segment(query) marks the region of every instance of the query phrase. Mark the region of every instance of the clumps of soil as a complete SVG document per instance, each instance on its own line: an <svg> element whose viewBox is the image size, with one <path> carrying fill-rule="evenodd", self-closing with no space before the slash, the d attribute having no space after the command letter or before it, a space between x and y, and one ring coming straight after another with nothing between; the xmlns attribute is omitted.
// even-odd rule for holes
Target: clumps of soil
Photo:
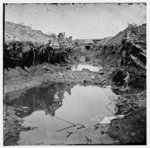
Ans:
<svg viewBox="0 0 150 148"><path fill-rule="evenodd" d="M116 85L123 85L125 81L124 82L125 75L123 70L117 69L114 71L113 71L110 77L112 78L112 82L115 82Z"/></svg>
<svg viewBox="0 0 150 148"><path fill-rule="evenodd" d="M6 105L4 105L4 118L3 116L4 122L4 126L3 130L4 134L4 145L8 145L8 144L12 145L16 145L16 143L19 139L19 135L21 130L21 118L20 118L15 114L16 112L14 108L15 107L10 107L9 105L9 107Z"/></svg>
<svg viewBox="0 0 150 148"><path fill-rule="evenodd" d="M146 107L146 91L138 91L140 92L132 93L128 92L121 95L118 95L118 99L117 99L115 104L116 106L116 114L126 114L137 109L139 109L145 107Z"/></svg>
<svg viewBox="0 0 150 148"><path fill-rule="evenodd" d="M4 124L3 122L4 126L3 128L4 136L4 141L3 145L5 146L18 145L19 137L21 131L26 131L35 129L37 127L29 127L31 126L26 127L22 125L23 120L19 115L22 110L19 108L14 107L6 105L7 104L4 104L3 109L4 117L3 115Z"/></svg>
<svg viewBox="0 0 150 148"><path fill-rule="evenodd" d="M121 87L115 87L114 85L113 90L118 96L118 98L115 103L116 107L116 109L115 107L116 113L114 114L118 115L122 114L126 116L122 119L115 119L111 121L110 127L108 131L109 135L114 138L118 140L120 144L142 144L142 145L146 144L146 90L141 88L141 89L134 88L126 89L125 90Z"/></svg>
<svg viewBox="0 0 150 148"><path fill-rule="evenodd" d="M127 115L122 119L116 119L112 120L112 121L109 128L108 132L110 135L112 137L120 141L120 144L138 144L145 145L146 143L146 108L142 108L144 109L136 110L133 111Z"/></svg>

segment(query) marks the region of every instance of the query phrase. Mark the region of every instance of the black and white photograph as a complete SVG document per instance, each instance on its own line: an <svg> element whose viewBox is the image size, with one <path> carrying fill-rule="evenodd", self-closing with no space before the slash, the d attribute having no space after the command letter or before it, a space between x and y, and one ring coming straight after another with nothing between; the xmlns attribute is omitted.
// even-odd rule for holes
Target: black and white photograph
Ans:
<svg viewBox="0 0 150 148"><path fill-rule="evenodd" d="M62 146L75 145L95 145L102 146L107 145L111 146L118 145L147 145L147 52L147 2L87 2L48 2L32 3L28 2L24 3L16 3L12 1L2 3L2 24L3 40L2 44L3 82L2 106L3 114L2 128L3 132L3 146L47 146L58 145Z"/></svg>

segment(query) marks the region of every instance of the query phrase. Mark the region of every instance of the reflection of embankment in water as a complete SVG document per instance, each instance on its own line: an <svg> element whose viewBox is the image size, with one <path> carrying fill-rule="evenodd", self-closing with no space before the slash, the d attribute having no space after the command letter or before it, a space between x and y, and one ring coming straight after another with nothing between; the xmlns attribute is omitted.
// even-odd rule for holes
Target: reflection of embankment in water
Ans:
<svg viewBox="0 0 150 148"><path fill-rule="evenodd" d="M99 67L88 64L76 64L78 65L73 65L72 67L72 71L82 71L84 69L88 69L88 70L93 72L97 72L103 68L101 67Z"/></svg>
<svg viewBox="0 0 150 148"><path fill-rule="evenodd" d="M102 143L107 144L113 143L113 140L106 134L101 136L101 129L95 130L91 128L95 126L102 119L103 115L112 116L115 111L115 108L112 99L112 95L115 99L116 96L111 90L110 88L102 88L95 86L81 86L77 85L73 86L61 84L53 84L48 87L34 88L30 90L24 95L22 97L9 102L9 98L8 97L6 103L11 106L22 109L17 111L17 115L21 117L24 120L23 125L24 126L38 127L36 129L27 131L26 132L22 131L19 136L20 136L20 141L19 139L18 144L22 145L41 144L87 144L87 139L90 137L91 141L89 144L98 144Z"/></svg>
<svg viewBox="0 0 150 148"><path fill-rule="evenodd" d="M50 86L46 87L39 87L33 88L29 90L19 98L16 99L12 101L9 100L9 97L7 97L5 101L3 102L7 104L7 105L22 109L23 112L21 113L18 112L18 116L20 113L20 117L23 117L21 118L28 116L33 112L36 111L41 110L45 111L46 116L48 114L49 114L54 117L56 108L57 107L59 108L62 104L62 100L64 97L64 93L65 91L68 92L69 95L72 87L74 87L70 85L66 85L59 83L61 84L57 83L59 84L51 84ZM23 111L26 110L25 112Z"/></svg>

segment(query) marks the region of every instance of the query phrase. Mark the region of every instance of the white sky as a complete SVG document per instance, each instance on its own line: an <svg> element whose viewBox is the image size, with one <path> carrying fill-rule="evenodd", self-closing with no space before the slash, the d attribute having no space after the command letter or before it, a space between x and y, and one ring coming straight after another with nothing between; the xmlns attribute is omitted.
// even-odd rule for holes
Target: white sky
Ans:
<svg viewBox="0 0 150 148"><path fill-rule="evenodd" d="M24 23L25 25L29 25L34 29L42 30L45 33L54 33L58 34L60 32L65 32L67 37L72 35L73 39L80 38L82 39L101 38L109 36L112 36L116 34L120 31L126 28L129 23L136 23L138 24L142 22L146 22L146 6L142 4L138 5L138 4L129 5L125 4L117 5L119 4L108 4L100 3L98 4L88 4L82 5L84 4L68 5L57 5L59 6L48 4L10 4L6 6L5 11L5 20L10 21L16 23Z"/></svg>

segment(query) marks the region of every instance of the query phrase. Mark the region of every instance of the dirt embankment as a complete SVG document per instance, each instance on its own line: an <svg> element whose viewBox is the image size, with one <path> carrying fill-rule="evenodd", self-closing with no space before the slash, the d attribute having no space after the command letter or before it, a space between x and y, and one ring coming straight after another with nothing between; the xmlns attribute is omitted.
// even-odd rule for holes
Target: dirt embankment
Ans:
<svg viewBox="0 0 150 148"><path fill-rule="evenodd" d="M118 98L116 102L116 114L121 114L125 115L125 118L112 120L108 133L114 138L118 139L121 144L146 144L146 25L144 24L140 26L133 25L129 25L128 28L118 34L110 39L104 46L99 46L100 52L95 57L101 57L104 65L108 64L116 67L116 69L111 75L113 90L117 95L118 93Z"/></svg>
<svg viewBox="0 0 150 148"><path fill-rule="evenodd" d="M114 119L111 123L109 130L109 134L114 138L118 139L121 143L122 144L134 144L139 145L137 144L145 145L146 143L146 110L147 109L143 108L139 110L135 110L131 112L122 119Z"/></svg>
<svg viewBox="0 0 150 148"><path fill-rule="evenodd" d="M30 27L22 24L18 24L10 22L5 22L5 41L9 41L9 42L13 41L17 41L22 42L29 41L33 42L42 43L47 42L49 40L49 36L48 35L43 33L39 30L34 30Z"/></svg>

